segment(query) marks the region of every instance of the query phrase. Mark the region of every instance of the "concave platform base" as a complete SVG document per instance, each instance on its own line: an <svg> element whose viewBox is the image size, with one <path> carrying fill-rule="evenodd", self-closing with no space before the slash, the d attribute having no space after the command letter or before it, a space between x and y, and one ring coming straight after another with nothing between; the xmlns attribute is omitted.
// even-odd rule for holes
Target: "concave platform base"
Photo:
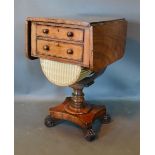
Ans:
<svg viewBox="0 0 155 155"><path fill-rule="evenodd" d="M85 107L76 108L72 108L72 97L67 97L63 103L55 107L51 107L49 110L49 117L48 115L45 119L45 125L48 127L52 127L60 120L66 120L74 123L78 125L82 128L84 135L85 139L89 141L95 139L95 132L92 128L92 125L95 120L98 119L103 123L109 123L111 119L109 115L107 115L105 106L89 105L85 103L84 106Z"/></svg>

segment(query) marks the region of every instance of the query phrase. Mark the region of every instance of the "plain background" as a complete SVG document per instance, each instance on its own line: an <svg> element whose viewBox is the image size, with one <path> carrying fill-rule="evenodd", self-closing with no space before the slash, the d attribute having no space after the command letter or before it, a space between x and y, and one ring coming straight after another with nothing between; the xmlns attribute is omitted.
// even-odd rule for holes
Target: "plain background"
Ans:
<svg viewBox="0 0 155 155"><path fill-rule="evenodd" d="M15 38L14 36L15 44L15 99L22 98L26 99L35 98L33 99L42 98L48 98L56 100L63 100L65 96L70 95L72 91L68 88L58 87L48 82L42 72L40 67L39 60L32 61L27 59L24 54L25 47L24 46L25 38L24 29L25 25L25 21L28 16L35 17L60 17L73 16L79 14L121 17L125 18L128 22L128 32L126 46L125 56L120 60L114 63L108 67L105 73L96 80L95 84L88 89L85 89L86 95L86 99L94 100L113 99L120 99L139 100L139 59L140 55L139 38L139 8L139 0L80 0L76 1L70 0L43 0L15 0Z"/></svg>

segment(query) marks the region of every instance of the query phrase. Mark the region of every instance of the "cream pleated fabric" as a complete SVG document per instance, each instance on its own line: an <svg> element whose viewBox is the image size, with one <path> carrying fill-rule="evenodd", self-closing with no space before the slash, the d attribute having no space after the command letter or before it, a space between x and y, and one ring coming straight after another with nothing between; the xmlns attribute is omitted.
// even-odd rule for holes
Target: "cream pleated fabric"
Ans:
<svg viewBox="0 0 155 155"><path fill-rule="evenodd" d="M79 81L88 76L93 72L91 71L86 69L80 66L71 64L63 63L55 61L48 60L44 59L40 59L41 69L42 67L43 72L49 81L59 86L68 86L73 84Z"/></svg>

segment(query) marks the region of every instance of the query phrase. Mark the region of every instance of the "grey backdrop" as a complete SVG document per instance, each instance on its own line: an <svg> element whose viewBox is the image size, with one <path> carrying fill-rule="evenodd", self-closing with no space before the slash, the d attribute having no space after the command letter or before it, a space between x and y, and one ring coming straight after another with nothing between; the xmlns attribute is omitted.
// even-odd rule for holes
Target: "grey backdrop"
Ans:
<svg viewBox="0 0 155 155"><path fill-rule="evenodd" d="M119 17L125 17L128 21L128 32L126 48L126 52L124 58L109 66L104 74L96 80L95 84L88 89L85 89L87 99L95 100L110 99L120 99L139 100L139 57L140 53L139 42L139 0L79 0L75 1L71 0L15 0L15 99L31 99L41 99L48 98L58 100L63 100L65 96L71 94L70 88L58 87L48 82L44 76L41 70L38 60L31 61L25 58L24 51L24 34L24 26L26 17L30 16L39 17L58 17L73 16L77 14L104 15Z"/></svg>

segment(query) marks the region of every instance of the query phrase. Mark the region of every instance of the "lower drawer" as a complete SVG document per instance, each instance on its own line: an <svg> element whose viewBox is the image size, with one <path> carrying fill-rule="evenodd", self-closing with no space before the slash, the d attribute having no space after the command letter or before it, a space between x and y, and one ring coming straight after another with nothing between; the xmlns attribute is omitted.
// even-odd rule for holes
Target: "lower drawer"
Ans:
<svg viewBox="0 0 155 155"><path fill-rule="evenodd" d="M61 42L57 41L52 41L42 40L38 39L37 42L37 55L42 55L47 56L60 58L69 59L77 61L82 61L83 53L83 45L74 44Z"/></svg>

